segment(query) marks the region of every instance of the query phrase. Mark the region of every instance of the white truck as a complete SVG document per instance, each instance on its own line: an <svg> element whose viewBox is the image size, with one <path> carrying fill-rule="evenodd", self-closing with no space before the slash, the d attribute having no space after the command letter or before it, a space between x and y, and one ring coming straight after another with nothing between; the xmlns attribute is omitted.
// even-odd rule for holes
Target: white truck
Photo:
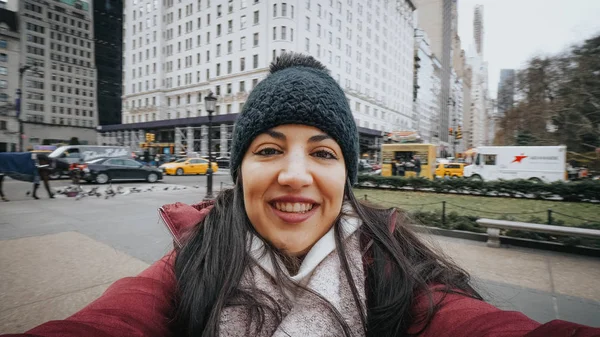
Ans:
<svg viewBox="0 0 600 337"><path fill-rule="evenodd" d="M487 146L477 148L475 158L472 164L464 168L464 178L478 179L486 181L503 180L524 179L539 182L543 182L566 181L566 146Z"/></svg>

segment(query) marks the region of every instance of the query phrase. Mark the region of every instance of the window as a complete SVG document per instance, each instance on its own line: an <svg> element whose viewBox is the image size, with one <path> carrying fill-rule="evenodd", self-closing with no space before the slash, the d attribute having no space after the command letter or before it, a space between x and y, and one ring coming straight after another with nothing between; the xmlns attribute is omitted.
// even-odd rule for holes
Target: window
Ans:
<svg viewBox="0 0 600 337"><path fill-rule="evenodd" d="M8 58L7 54L3 53L0 53L0 62L5 62L9 59Z"/></svg>
<svg viewBox="0 0 600 337"><path fill-rule="evenodd" d="M240 81L239 86L239 91L241 92L245 92L245 81Z"/></svg>
<svg viewBox="0 0 600 337"><path fill-rule="evenodd" d="M245 29L247 25L247 19L246 15L242 15L240 19L240 29Z"/></svg>
<svg viewBox="0 0 600 337"><path fill-rule="evenodd" d="M310 52L310 42L309 38L306 38L305 41L305 50L307 53Z"/></svg>
<svg viewBox="0 0 600 337"><path fill-rule="evenodd" d="M259 45L259 33L254 33L253 38L253 46L255 47Z"/></svg>
<svg viewBox="0 0 600 337"><path fill-rule="evenodd" d="M230 74L232 73L232 61L228 61L227 66L227 73Z"/></svg>
<svg viewBox="0 0 600 337"><path fill-rule="evenodd" d="M220 85L217 85L215 88L215 94L218 96L222 95L221 94Z"/></svg>
<svg viewBox="0 0 600 337"><path fill-rule="evenodd" d="M286 40L287 38L287 28L286 26L282 26L281 29L281 38L282 40Z"/></svg>
<svg viewBox="0 0 600 337"><path fill-rule="evenodd" d="M0 75L7 75L7 67L3 66L0 66Z"/></svg>
<svg viewBox="0 0 600 337"><path fill-rule="evenodd" d="M217 36L221 36L221 24L218 24L217 27L217 33L216 31Z"/></svg>
<svg viewBox="0 0 600 337"><path fill-rule="evenodd" d="M254 14L254 25L260 24L259 23L259 11L255 11Z"/></svg>
<svg viewBox="0 0 600 337"><path fill-rule="evenodd" d="M277 17L277 4L274 4L273 7L273 17Z"/></svg>
<svg viewBox="0 0 600 337"><path fill-rule="evenodd" d="M484 165L496 165L496 155L488 155L484 154L483 157Z"/></svg>
<svg viewBox="0 0 600 337"><path fill-rule="evenodd" d="M252 84L252 88L255 88L256 87L258 83L258 79L253 79Z"/></svg>
<svg viewBox="0 0 600 337"><path fill-rule="evenodd" d="M216 76L220 76L221 66L220 62L219 64L218 62L216 65Z"/></svg>
<svg viewBox="0 0 600 337"><path fill-rule="evenodd" d="M241 57L243 58L240 58L240 71L245 71L245 58Z"/></svg>
<svg viewBox="0 0 600 337"><path fill-rule="evenodd" d="M287 3L282 3L282 16L286 17L287 15Z"/></svg>
<svg viewBox="0 0 600 337"><path fill-rule="evenodd" d="M320 19L322 16L322 7L319 3L317 6L317 15Z"/></svg>
<svg viewBox="0 0 600 337"><path fill-rule="evenodd" d="M277 40L277 28L275 27L273 27L273 40Z"/></svg>
<svg viewBox="0 0 600 337"><path fill-rule="evenodd" d="M232 47L233 49L232 45L233 41L229 40L231 41L228 41L228 54L231 54L232 52Z"/></svg>
<svg viewBox="0 0 600 337"><path fill-rule="evenodd" d="M233 94L232 93L232 83L228 83L226 89L227 87L226 91L227 89L226 93L229 95Z"/></svg>
<svg viewBox="0 0 600 337"><path fill-rule="evenodd" d="M307 15L306 20L306 30L309 31L310 31L310 19Z"/></svg>
<svg viewBox="0 0 600 337"><path fill-rule="evenodd" d="M289 6L291 7L290 10L290 15L293 20L294 16L294 7L293 5Z"/></svg>
<svg viewBox="0 0 600 337"><path fill-rule="evenodd" d="M259 68L258 67L258 54L254 54L256 55L253 55L253 69Z"/></svg>
<svg viewBox="0 0 600 337"><path fill-rule="evenodd" d="M222 5L218 5L217 8L217 17L221 17L222 15Z"/></svg>
<svg viewBox="0 0 600 337"><path fill-rule="evenodd" d="M233 31L233 20L229 20L228 23L228 33L232 33Z"/></svg>
<svg viewBox="0 0 600 337"><path fill-rule="evenodd" d="M240 42L240 50L245 50L246 46L245 48L246 42L246 37L241 37Z"/></svg>
<svg viewBox="0 0 600 337"><path fill-rule="evenodd" d="M319 24L317 24L317 37L321 37L321 25Z"/></svg>

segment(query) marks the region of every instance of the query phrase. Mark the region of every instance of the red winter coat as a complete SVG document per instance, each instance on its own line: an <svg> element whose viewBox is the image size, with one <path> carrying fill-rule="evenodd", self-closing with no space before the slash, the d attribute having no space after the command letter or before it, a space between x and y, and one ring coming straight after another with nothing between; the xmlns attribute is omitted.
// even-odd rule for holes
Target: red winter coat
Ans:
<svg viewBox="0 0 600 337"><path fill-rule="evenodd" d="M24 334L7 336L73 337L77 336L96 337L137 336L160 337L172 336L169 330L169 321L173 311L173 297L176 283L173 268L174 255L172 251L137 276L124 278L111 285L102 296L75 314L65 320L51 321L30 330ZM577 337L600 336L600 330L572 323L557 320L542 325L517 312L502 311L487 303L459 295L448 294L443 301L440 309L434 317L430 325L421 336L426 337L450 336L455 337L498 336L507 337L519 336L532 337L564 336ZM174 238L175 244L179 244L186 231L202 220L209 210L207 203L191 206L179 203L162 207L160 214ZM421 301L417 306L427 306L429 301Z"/></svg>

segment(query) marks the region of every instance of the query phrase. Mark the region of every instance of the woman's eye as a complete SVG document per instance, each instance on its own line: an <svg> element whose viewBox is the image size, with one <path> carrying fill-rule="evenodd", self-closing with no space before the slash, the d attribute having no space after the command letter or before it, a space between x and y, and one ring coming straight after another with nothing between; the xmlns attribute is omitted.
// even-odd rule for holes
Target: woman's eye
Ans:
<svg viewBox="0 0 600 337"><path fill-rule="evenodd" d="M279 150L274 148L264 148L255 153L256 155L265 156L271 156L283 153Z"/></svg>
<svg viewBox="0 0 600 337"><path fill-rule="evenodd" d="M327 159L332 159L337 160L337 157L332 152L325 150L319 150L315 152L312 155L318 158Z"/></svg>

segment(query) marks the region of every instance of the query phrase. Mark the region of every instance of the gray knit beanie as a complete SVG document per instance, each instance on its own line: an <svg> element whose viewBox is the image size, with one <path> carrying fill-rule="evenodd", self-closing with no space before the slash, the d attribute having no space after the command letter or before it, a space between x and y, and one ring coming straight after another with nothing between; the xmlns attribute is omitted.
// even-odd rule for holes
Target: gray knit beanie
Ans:
<svg viewBox="0 0 600 337"><path fill-rule="evenodd" d="M231 157L231 174L234 182L236 181L243 157L254 138L266 131L280 125L291 124L300 124L316 127L332 137L341 147L347 169L348 177L352 183L356 182L359 152L358 131L347 100L342 89L330 75L325 67L311 56L291 53L284 53L273 62L270 67L270 74L253 89L235 124L232 138Z"/></svg>

